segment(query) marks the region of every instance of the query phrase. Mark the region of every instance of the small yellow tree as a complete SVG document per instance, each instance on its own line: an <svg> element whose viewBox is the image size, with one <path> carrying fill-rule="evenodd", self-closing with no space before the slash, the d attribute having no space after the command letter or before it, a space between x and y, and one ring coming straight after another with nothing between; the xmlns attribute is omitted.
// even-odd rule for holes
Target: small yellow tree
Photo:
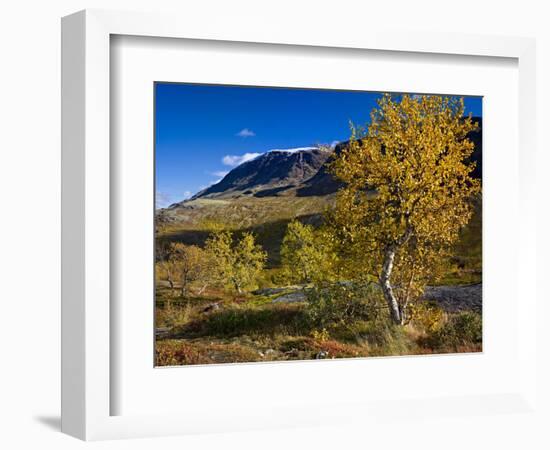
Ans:
<svg viewBox="0 0 550 450"><path fill-rule="evenodd" d="M281 247L281 257L283 270L286 278L292 282L305 283L330 279L335 256L330 246L330 241L326 239L322 231L316 231L311 225L303 224L298 220L293 220L288 224L286 233L283 239Z"/></svg>
<svg viewBox="0 0 550 450"><path fill-rule="evenodd" d="M178 270L177 263L173 257L173 243L163 240L157 238L155 243L156 269L156 276L161 280L168 282L168 283L172 293L175 288L175 282L178 276Z"/></svg>
<svg viewBox="0 0 550 450"><path fill-rule="evenodd" d="M156 263L156 273L157 279L167 282L172 292L174 291L175 287L175 282L177 278L178 274L178 269L177 264L174 260L170 259L164 259L166 260L161 260Z"/></svg>
<svg viewBox="0 0 550 450"><path fill-rule="evenodd" d="M396 324L403 324L406 320L408 302L421 294L427 282L436 275L450 246L458 239L460 229L469 222L472 212L472 199L480 190L480 182L470 176L475 164L468 162L474 146L466 136L478 126L468 117L464 117L464 101L453 97L435 96L412 97L407 95L399 97L385 95L371 114L371 122L367 131L353 128L349 145L331 162L330 171L346 185L338 192L336 206L327 219L341 250L348 275L376 279L380 285L389 308L391 317Z"/></svg>
<svg viewBox="0 0 550 450"><path fill-rule="evenodd" d="M206 252L199 247L194 245L186 245L182 243L174 243L172 246L171 259L175 264L177 276L180 282L181 290L181 296L186 296L192 283L205 280L208 275L207 271L208 265L208 258Z"/></svg>
<svg viewBox="0 0 550 450"><path fill-rule="evenodd" d="M263 269L268 255L263 251L261 246L256 244L254 236L250 233L244 233L241 239L239 240L234 248L234 258L232 270L230 272L230 280L233 286L238 293L242 293L243 289L253 284Z"/></svg>
<svg viewBox="0 0 550 450"><path fill-rule="evenodd" d="M254 237L251 233L244 233L242 237L235 243L233 241L233 234L228 231L214 231L206 243L206 251L210 254L215 267L215 276L221 283L231 286L237 293L241 294L244 289L252 285L264 267L268 255L263 251L260 245L256 244Z"/></svg>
<svg viewBox="0 0 550 450"><path fill-rule="evenodd" d="M212 231L205 245L205 251L213 262L212 272L211 275L215 284L227 284L230 271L232 270L233 259L234 261L232 246L233 248L233 237L231 232L218 229Z"/></svg>

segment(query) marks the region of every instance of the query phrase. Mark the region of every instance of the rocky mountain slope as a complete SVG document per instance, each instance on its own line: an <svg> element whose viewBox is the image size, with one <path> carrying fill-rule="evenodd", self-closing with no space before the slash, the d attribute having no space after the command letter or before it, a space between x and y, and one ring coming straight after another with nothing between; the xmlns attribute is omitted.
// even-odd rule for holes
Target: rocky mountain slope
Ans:
<svg viewBox="0 0 550 450"><path fill-rule="evenodd" d="M220 199L233 198L243 195L259 197L273 196L286 190L300 186L315 175L322 168L332 152L324 148L310 147L292 151L278 150L272 150L240 165L231 171L220 181L195 195L193 199L201 198Z"/></svg>

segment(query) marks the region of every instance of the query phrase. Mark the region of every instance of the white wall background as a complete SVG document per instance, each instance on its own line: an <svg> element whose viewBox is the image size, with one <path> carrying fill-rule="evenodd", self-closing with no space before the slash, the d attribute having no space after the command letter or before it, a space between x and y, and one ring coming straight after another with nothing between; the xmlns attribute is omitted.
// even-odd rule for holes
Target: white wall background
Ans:
<svg viewBox="0 0 550 450"><path fill-rule="evenodd" d="M550 205L547 172L550 168L548 128L550 113L546 105L550 104L550 14L544 7L546 2L461 0L452 2L433 0L400 1L340 0L331 2L286 0L264 2L251 0L216 1L154 0L52 0L13 0L3 3L0 14L0 189L3 214L0 221L0 336L0 447L10 449L43 447L63 449L82 448L85 444L59 433L60 287L60 17L84 8L179 11L206 20L213 15L221 15L236 25L262 16L281 24L282 33L288 27L322 27L337 34L339 27L398 28L410 30L466 32L472 33L530 36L538 38L538 126L540 231L550 228L548 209ZM93 443L94 448L148 448L159 446L170 448L338 448L377 447L381 448L414 447L407 443L411 429L425 428L425 440L414 443L424 448L548 448L549 438L537 441L533 429L542 425L520 417L506 417L429 421L406 421L396 431L389 428L350 430L345 428L288 430L279 432L220 435ZM539 233L539 287L549 272L543 256L549 249L548 238ZM489 435L483 431L498 420L501 425L499 433ZM539 349L547 358L541 360L548 382L548 349ZM541 331L547 342L549 331ZM548 403L548 388L543 388Z"/></svg>

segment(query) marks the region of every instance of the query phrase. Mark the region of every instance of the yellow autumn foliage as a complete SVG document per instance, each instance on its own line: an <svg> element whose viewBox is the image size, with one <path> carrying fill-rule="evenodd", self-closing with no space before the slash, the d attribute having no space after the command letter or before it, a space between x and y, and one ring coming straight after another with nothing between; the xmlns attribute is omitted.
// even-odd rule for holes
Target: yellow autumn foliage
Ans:
<svg viewBox="0 0 550 450"><path fill-rule="evenodd" d="M331 162L330 169L334 176L346 184L338 193L336 207L326 218L334 240L340 249L343 272L348 279L362 279L379 280L395 322L405 323L407 304L420 296L427 282L436 279L442 268L451 245L457 241L460 231L470 220L473 209L472 200L480 191L480 181L471 176L476 163L468 162L475 146L466 136L478 127L470 117L464 117L464 104L462 98L439 96L394 96L389 94L382 97L377 108L373 110L368 130L353 127L349 145Z"/></svg>

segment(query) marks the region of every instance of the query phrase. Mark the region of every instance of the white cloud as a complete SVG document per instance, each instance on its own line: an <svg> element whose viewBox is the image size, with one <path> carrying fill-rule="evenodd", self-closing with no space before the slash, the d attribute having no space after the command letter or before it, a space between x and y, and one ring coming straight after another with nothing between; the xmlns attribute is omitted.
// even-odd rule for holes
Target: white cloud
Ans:
<svg viewBox="0 0 550 450"><path fill-rule="evenodd" d="M165 208L169 206L174 203L189 199L193 194L191 191L187 190L180 195L176 196L169 194L165 192L157 191L155 197L156 208Z"/></svg>
<svg viewBox="0 0 550 450"><path fill-rule="evenodd" d="M222 158L222 163L227 166L234 167L251 160L261 155L261 153L246 153L242 155L227 155Z"/></svg>
<svg viewBox="0 0 550 450"><path fill-rule="evenodd" d="M245 128L243 129L237 133L236 132L236 136L243 137L243 138L256 136L255 135L255 133L251 130L247 128Z"/></svg>
<svg viewBox="0 0 550 450"><path fill-rule="evenodd" d="M156 208L163 208L169 206L172 202L171 196L168 194L163 192L157 191L155 195L155 198Z"/></svg>
<svg viewBox="0 0 550 450"><path fill-rule="evenodd" d="M208 172L208 174L221 178L225 177L229 172L230 171L223 171L222 170L218 171Z"/></svg>

